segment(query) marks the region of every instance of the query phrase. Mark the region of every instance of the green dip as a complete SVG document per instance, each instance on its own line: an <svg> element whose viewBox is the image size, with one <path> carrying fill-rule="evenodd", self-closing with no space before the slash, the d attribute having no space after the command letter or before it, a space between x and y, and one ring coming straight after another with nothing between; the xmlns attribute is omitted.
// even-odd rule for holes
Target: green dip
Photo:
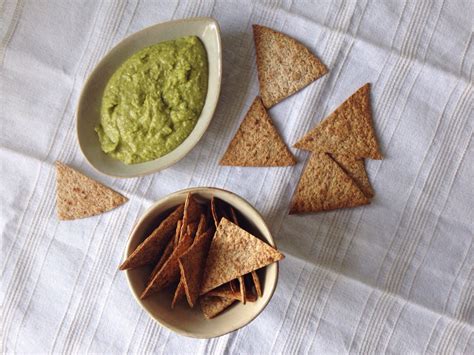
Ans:
<svg viewBox="0 0 474 355"><path fill-rule="evenodd" d="M109 80L103 94L101 110L101 122L95 129L99 137L102 150L111 156L127 164L146 162L160 157L172 151L186 139L193 129L201 113L207 93L208 73L208 64L206 51L200 40L193 35L175 40L163 42L140 50L125 61Z"/></svg>

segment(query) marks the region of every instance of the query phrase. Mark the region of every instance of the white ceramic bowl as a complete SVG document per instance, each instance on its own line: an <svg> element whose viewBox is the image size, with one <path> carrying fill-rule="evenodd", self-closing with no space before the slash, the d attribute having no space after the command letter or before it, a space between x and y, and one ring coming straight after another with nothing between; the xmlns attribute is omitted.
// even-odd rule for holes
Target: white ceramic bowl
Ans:
<svg viewBox="0 0 474 355"><path fill-rule="evenodd" d="M274 263L258 271L262 284L263 295L254 302L248 302L244 305L238 302L213 319L208 320L204 318L198 305L191 309L185 302L178 303L174 309L170 307L173 296L173 292L169 290L160 292L141 301L139 297L145 288L147 280L151 272L151 267L146 267L125 271L129 287L137 303L157 322L175 332L186 336L198 338L208 338L220 336L245 326L259 315L269 302L276 288L278 277L278 263ZM197 198L210 200L214 196L224 201L235 208L247 220L249 231L269 244L275 246L271 233L258 211L242 198L231 192L216 188L201 187L182 190L169 195L158 201L147 210L137 223L132 231L125 250L124 259L126 259L156 226L159 219L164 213L184 202L188 192L194 193Z"/></svg>
<svg viewBox="0 0 474 355"><path fill-rule="evenodd" d="M77 112L77 135L80 148L88 162L97 170L107 175L118 177L135 177L159 171L166 168L182 159L200 140L209 125L215 111L220 92L222 72L222 54L220 30L217 21L211 18L191 18L158 24L144 29L129 36L112 49L98 64L87 79L80 97ZM209 74L208 91L205 103L199 119L193 130L183 143L174 150L162 157L148 162L128 165L105 154L101 149L97 134L94 129L100 121L100 110L103 93L108 80L121 64L133 54L143 48L163 41L176 39L187 35L194 35L199 37L206 48L209 65Z"/></svg>

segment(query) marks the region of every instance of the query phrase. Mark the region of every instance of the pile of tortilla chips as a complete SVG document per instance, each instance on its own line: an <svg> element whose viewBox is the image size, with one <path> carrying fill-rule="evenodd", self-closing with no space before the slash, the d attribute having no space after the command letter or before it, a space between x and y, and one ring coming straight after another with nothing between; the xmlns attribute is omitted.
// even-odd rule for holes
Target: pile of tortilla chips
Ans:
<svg viewBox="0 0 474 355"><path fill-rule="evenodd" d="M254 38L256 50L256 56L260 93L255 99L220 162L221 165L232 166L264 167L287 166L296 165L296 160L281 137L266 110L300 90L327 73L327 69L323 63L301 43L285 34L260 25L253 25Z"/></svg>
<svg viewBox="0 0 474 355"><path fill-rule="evenodd" d="M235 209L214 197L204 203L198 201L193 194L188 194L185 203L175 208L151 233L120 266L120 270L130 269L147 266L154 266L140 297L144 299L166 288L174 288L174 298L168 301L173 309L178 301L185 300L192 308L199 302L204 316L209 319L214 317L236 302L255 302L262 294L262 287L257 270L284 258L280 252L243 229L239 226L241 221Z"/></svg>
<svg viewBox="0 0 474 355"><path fill-rule="evenodd" d="M300 139L294 146L312 152L310 159L303 172L294 194L290 209L290 214L323 211L369 204L374 192L370 184L365 168L364 158L383 159L373 128L370 100L370 84L366 84L358 90L317 126Z"/></svg>

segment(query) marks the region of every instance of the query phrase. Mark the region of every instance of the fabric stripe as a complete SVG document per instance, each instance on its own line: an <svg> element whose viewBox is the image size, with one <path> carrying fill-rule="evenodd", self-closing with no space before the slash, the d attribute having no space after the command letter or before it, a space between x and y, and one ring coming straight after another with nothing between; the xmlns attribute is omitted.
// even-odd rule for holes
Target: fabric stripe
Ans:
<svg viewBox="0 0 474 355"><path fill-rule="evenodd" d="M17 0L13 14L7 30L0 44L0 68L3 67L4 62L7 48L16 30L18 23L19 23L24 6L24 0ZM7 6L3 3L2 13L5 8L3 6Z"/></svg>

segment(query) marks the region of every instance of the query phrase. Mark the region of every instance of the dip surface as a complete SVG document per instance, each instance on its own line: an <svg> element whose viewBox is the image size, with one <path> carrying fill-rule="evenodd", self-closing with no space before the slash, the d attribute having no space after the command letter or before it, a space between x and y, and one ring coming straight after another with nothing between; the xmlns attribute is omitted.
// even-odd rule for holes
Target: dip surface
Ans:
<svg viewBox="0 0 474 355"><path fill-rule="evenodd" d="M193 129L200 115L206 99L208 78L208 63L206 51L200 40L195 35L164 42L140 50L125 61L110 79L104 91L101 108L101 121L96 130L103 151L127 164L140 163L158 158L173 150L185 140Z"/></svg>

